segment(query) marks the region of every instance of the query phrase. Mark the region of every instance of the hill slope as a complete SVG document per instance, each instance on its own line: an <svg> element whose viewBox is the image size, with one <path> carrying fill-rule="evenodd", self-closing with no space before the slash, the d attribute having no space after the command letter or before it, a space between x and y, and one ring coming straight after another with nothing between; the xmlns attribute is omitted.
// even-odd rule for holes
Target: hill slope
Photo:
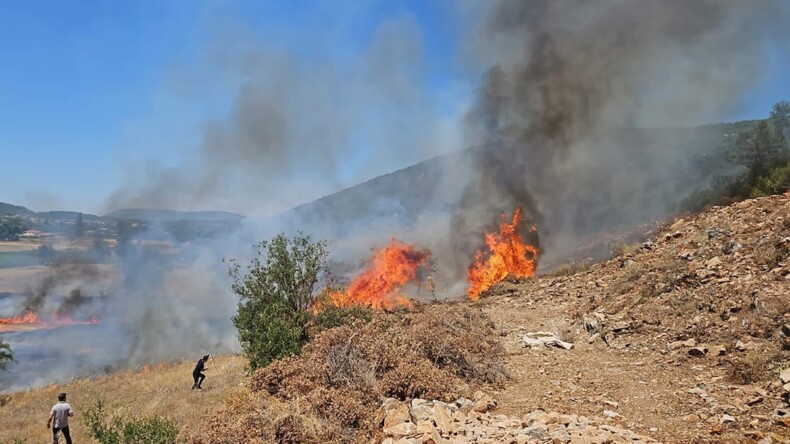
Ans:
<svg viewBox="0 0 790 444"><path fill-rule="evenodd" d="M112 404L117 412L167 413L180 422L185 438L207 443L221 435L226 443L243 436L251 442L271 442L282 430L299 431L304 437L332 418L315 416L314 406L360 406L340 395L359 382L353 372L327 383L339 386L314 386L327 375L329 351L389 343L411 328L421 333L404 342L418 348L433 343L434 365L446 361L464 371L478 368L472 355L460 355L448 360L447 349L461 339L467 348L476 336L481 346L493 340L501 346L494 363L502 364L511 378L452 387L440 397L481 389L499 402L484 401L484 408L459 415L457 406L451 416L389 429L389 435L424 442L436 433L454 442L468 442L466 433L488 433L487 424L507 424L508 433L526 442L572 442L572 438L626 429L664 442L752 442L763 438L780 443L790 424L790 385L784 384L790 350L790 194L751 200L666 223L645 244L622 247L623 254L574 274L546 275L533 280L501 282L477 303L439 303L416 308L413 314L383 313L378 322L397 333L374 336L375 328L334 328L317 337L303 357L286 361L250 379L244 376L240 358L223 358L213 365L221 373L206 383L213 391L196 395L181 387L189 377L190 363L150 370L147 374L128 372L92 380L78 380L69 385L7 395L0 409L3 418L14 418L13 433L0 432L0 441L15 436L39 439L43 434L39 416L60 389L72 393L78 406L99 395L125 389L134 395ZM428 384L428 398L445 370L420 364L426 374L408 373L417 367L411 362L368 363L364 354L352 354L356 371L387 365L400 369L378 382L394 388ZM525 332L548 331L575 345L572 349L524 347ZM385 417L353 409L353 414L366 415L381 427L390 413L404 410L389 400ZM423 406L439 404L416 401L404 408L413 415ZM154 392L139 397L132 384L146 384ZM185 407L203 399L198 413ZM332 400L329 404L314 404L315 399ZM306 389L306 397L293 396ZM224 396L224 407L215 410Z"/></svg>

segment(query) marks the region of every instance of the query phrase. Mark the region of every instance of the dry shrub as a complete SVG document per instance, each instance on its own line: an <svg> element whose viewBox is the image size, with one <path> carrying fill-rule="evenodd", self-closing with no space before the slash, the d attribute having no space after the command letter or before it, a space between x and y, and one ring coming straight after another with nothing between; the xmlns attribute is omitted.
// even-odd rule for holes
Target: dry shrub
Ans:
<svg viewBox="0 0 790 444"><path fill-rule="evenodd" d="M761 351L750 351L744 356L731 358L724 361L727 368L727 378L731 383L743 385L758 383L769 379L771 375L770 369L772 364L776 357Z"/></svg>
<svg viewBox="0 0 790 444"><path fill-rule="evenodd" d="M367 442L378 437L377 411L384 397L393 397L403 400L419 397L449 401L470 394L470 384L501 383L507 377L503 367L497 362L502 350L493 324L480 310L452 304L435 304L428 306L418 306L412 312L376 313L370 323L353 327L344 325L321 332L304 348L301 356L279 360L255 372L250 381L248 399L266 399L290 413L295 405L302 407L301 416L271 415L272 407L259 404L238 413L241 419L231 418L230 424L219 425L216 417L208 426L245 442L243 438L267 437L278 442L313 442L320 437L326 441ZM245 427L245 433L230 429Z"/></svg>

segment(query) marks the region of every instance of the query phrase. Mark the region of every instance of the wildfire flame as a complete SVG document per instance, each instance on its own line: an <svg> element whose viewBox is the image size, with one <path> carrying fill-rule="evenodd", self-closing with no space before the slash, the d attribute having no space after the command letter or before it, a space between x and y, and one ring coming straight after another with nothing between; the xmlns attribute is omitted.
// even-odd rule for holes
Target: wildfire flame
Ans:
<svg viewBox="0 0 790 444"><path fill-rule="evenodd" d="M476 300L480 298L482 293L493 285L511 275L518 277L531 277L535 275L537 256L539 251L537 247L524 243L517 229L523 217L522 208L518 207L515 211L510 223L506 220L506 215L502 213L499 233L486 233L485 239L489 252L486 256L481 250L476 253L474 262L467 272L467 279L470 284L467 294L470 300Z"/></svg>
<svg viewBox="0 0 790 444"><path fill-rule="evenodd" d="M0 318L0 330L6 330L10 328L4 326L26 326L40 328L52 328L67 325L94 325L100 323L100 319L95 315L86 320L77 320L67 315L55 315L54 317L45 319L40 317L32 311L28 310L23 314L12 317Z"/></svg>
<svg viewBox="0 0 790 444"><path fill-rule="evenodd" d="M397 293L405 284L416 279L419 268L425 264L430 256L430 252L394 239L387 247L375 251L371 259L359 275L352 281L347 290L328 292L329 302L335 306L342 307L357 305L370 307L376 309L392 308L399 305L410 306L408 298Z"/></svg>

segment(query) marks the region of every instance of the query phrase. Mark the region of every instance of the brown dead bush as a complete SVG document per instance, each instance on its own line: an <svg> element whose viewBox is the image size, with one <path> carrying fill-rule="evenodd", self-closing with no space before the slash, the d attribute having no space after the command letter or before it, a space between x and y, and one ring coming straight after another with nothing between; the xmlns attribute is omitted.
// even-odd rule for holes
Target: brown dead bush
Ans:
<svg viewBox="0 0 790 444"><path fill-rule="evenodd" d="M403 400L419 397L449 401L461 396L470 396L470 385L502 383L507 376L498 358L502 351L494 326L481 310L454 304L435 304L428 306L419 306L410 312L376 313L369 323L352 327L345 325L323 331L305 346L301 356L279 360L253 374L249 386L251 398L264 397L286 406L299 405L305 420L283 414L275 415L276 420L256 421L254 415L244 423L234 423L257 431L240 433L229 430L237 426L210 424L231 436L263 436L277 442L313 442L319 438L329 441L368 442L378 436L376 413L384 397L393 397Z"/></svg>

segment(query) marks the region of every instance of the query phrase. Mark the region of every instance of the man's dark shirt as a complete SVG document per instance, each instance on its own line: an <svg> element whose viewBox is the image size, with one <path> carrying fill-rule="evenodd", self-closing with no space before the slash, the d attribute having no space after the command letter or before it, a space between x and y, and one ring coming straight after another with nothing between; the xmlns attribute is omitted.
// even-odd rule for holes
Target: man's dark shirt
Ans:
<svg viewBox="0 0 790 444"><path fill-rule="evenodd" d="M203 359L201 358L197 363L197 364L194 370L193 371L193 375L198 375L203 371L205 363Z"/></svg>

